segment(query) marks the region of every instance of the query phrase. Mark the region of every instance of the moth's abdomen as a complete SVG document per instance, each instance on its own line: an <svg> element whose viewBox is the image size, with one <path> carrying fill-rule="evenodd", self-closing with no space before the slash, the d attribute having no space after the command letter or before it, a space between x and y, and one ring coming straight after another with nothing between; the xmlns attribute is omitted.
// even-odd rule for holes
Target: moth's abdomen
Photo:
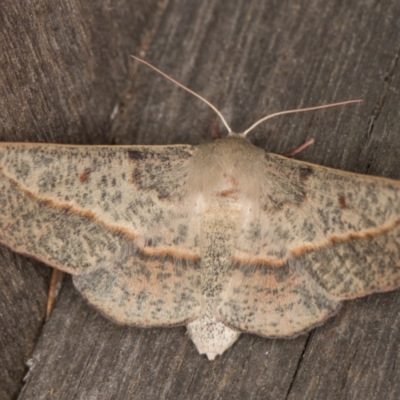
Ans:
<svg viewBox="0 0 400 400"><path fill-rule="evenodd" d="M232 263L232 257L238 235L238 225L240 218L240 211L234 208L219 206L220 207L209 208L204 210L201 227L201 288L203 300L202 313L199 318L187 325L189 335L196 345L200 354L206 353L209 359L214 359L216 355L221 354L235 342L240 333L228 327L224 324L216 319L215 312L218 297L223 289L223 284L226 275Z"/></svg>
<svg viewBox="0 0 400 400"><path fill-rule="evenodd" d="M240 214L238 210L226 208L215 208L206 210L204 216L202 223L201 240L202 291L205 298L210 299L215 298L221 290L220 281L224 277L232 262L233 253L237 239Z"/></svg>

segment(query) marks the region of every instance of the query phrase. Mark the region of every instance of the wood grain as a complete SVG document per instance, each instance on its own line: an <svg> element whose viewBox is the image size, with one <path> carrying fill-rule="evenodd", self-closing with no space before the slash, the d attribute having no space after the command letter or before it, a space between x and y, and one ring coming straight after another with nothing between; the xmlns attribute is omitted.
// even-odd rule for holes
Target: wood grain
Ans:
<svg viewBox="0 0 400 400"><path fill-rule="evenodd" d="M270 152L285 152L314 136L316 143L295 158L331 167L400 179L399 93L400 5L394 0L384 3L365 0L351 3L338 0L286 1L276 2L207 0L200 2L181 0L160 3L149 1L84 2L73 0L58 4L49 1L25 2L23 6L7 0L2 3L0 41L2 50L0 84L0 140L76 143L200 143L212 139L212 122L218 120L208 108L152 72L130 61L129 56L146 50L145 58L204 96L221 109L235 131L242 131L263 115L276 111L357 98L365 100L361 105L278 118L258 127L251 140ZM211 363L198 354L182 328L143 330L114 325L87 305L67 278L50 320L44 324L48 267L0 249L0 359L1 399L114 399L209 399L322 399L397 399L400 394L399 382L400 296L398 292L379 295L347 303L336 317L309 334L292 340L269 340L243 334L234 347ZM25 383L21 380L27 370L25 363L30 357L32 367ZM114 119L109 118L117 104L118 110Z"/></svg>

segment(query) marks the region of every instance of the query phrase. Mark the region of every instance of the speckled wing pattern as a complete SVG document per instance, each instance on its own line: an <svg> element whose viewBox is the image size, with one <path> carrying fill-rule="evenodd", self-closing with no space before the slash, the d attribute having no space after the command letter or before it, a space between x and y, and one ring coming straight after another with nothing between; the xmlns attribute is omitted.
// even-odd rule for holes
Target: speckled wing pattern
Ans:
<svg viewBox="0 0 400 400"><path fill-rule="evenodd" d="M3 143L0 148L0 241L18 252L33 256L50 265L74 275L74 283L88 300L110 317L118 322L146 326L169 326L184 323L195 318L200 312L201 301L199 266L199 250L195 243L197 238L189 235L187 210L184 206L187 164L193 150L191 146L120 146L116 147L98 146L71 146Z"/></svg>
<svg viewBox="0 0 400 400"><path fill-rule="evenodd" d="M271 154L264 154L265 165L263 177L260 181L261 192L258 216L243 225L232 265L224 280L217 313L218 317L227 324L238 329L270 337L288 337L301 333L319 324L339 309L342 300L364 296L376 292L392 290L400 286L400 183L392 180L349 173L317 166Z"/></svg>
<svg viewBox="0 0 400 400"><path fill-rule="evenodd" d="M190 336L200 352L212 359L233 344L241 332L250 332L269 337L287 337L299 334L321 323L339 309L342 301L381 291L388 291L400 287L400 183L392 180L342 172L267 153L238 136L233 136L197 146L67 146L28 144L0 144L0 241L18 252L30 255L73 275L75 285L92 304L117 322L149 327L186 324Z"/></svg>

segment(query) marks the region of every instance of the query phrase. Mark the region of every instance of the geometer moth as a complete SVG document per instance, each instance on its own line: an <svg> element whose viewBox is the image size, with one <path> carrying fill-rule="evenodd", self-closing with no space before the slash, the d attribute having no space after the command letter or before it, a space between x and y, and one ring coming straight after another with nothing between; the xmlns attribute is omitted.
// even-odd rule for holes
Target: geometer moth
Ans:
<svg viewBox="0 0 400 400"><path fill-rule="evenodd" d="M291 337L309 330L337 312L343 301L376 292L392 290L400 286L400 183L392 180L343 172L267 153L246 141L245 134L234 134L229 128L228 137L201 145L133 146L81 146L48 144L0 143L0 241L15 251L32 256L53 267L72 274L75 285L87 300L108 317L120 323L145 327L185 325L199 352L213 359L232 345L243 331L267 337Z"/></svg>

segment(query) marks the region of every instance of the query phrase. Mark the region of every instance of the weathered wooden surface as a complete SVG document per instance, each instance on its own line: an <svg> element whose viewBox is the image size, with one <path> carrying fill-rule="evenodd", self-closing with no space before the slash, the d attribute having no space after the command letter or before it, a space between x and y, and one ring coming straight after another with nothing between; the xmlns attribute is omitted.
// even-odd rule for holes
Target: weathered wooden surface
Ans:
<svg viewBox="0 0 400 400"><path fill-rule="evenodd" d="M240 131L265 114L281 110L357 98L365 100L361 105L277 118L259 127L252 135L253 141L270 152L285 152L313 136L317 142L296 158L336 168L400 179L400 76L398 59L400 48L400 3L394 0L383 3L365 0L357 2L327 1L267 1L179 0L167 2L125 0L97 2L70 0L62 3L47 1L17 3L7 0L2 2L0 40L0 140L82 143L200 143L213 137L211 126L216 117L206 106L145 68L129 60L129 54L147 50L146 58L210 100L220 108L235 130ZM211 363L198 354L182 328L145 330L115 325L100 315L80 297L67 277L51 319L44 324L44 316L49 270L39 263L11 253L7 248L0 249L0 399L244 399L398 399L400 395L400 292L382 294L346 303L340 313L323 326L293 340L269 340L244 334L231 349ZM29 359L31 367L24 383L22 379L28 370L24 363Z"/></svg>

